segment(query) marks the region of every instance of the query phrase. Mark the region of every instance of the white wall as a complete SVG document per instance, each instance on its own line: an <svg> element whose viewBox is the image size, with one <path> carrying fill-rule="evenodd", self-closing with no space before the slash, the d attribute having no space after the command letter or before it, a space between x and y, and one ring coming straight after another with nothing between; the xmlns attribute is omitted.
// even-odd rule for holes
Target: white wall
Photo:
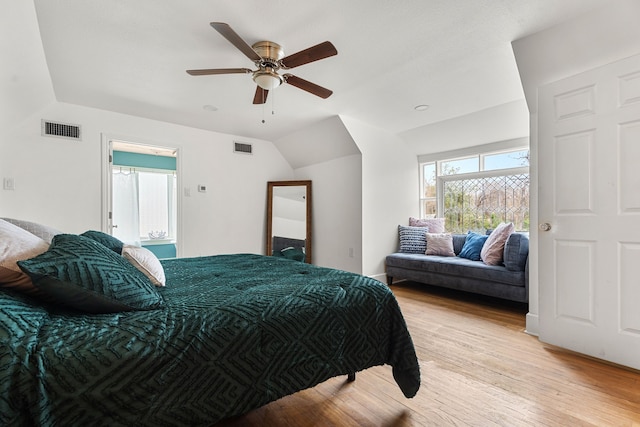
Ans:
<svg viewBox="0 0 640 427"><path fill-rule="evenodd" d="M274 188L272 199L272 232L273 236L282 236L301 240L305 240L307 229L306 224L307 208L306 199L296 200L286 197L278 196L275 194L280 188Z"/></svg>
<svg viewBox="0 0 640 427"><path fill-rule="evenodd" d="M419 155L443 152L495 142L529 136L529 113L525 100L519 100L440 122L407 131L399 134L413 152Z"/></svg>
<svg viewBox="0 0 640 427"><path fill-rule="evenodd" d="M358 148L345 128L339 116L333 116L278 139L274 143L283 154L291 166L296 169L315 164L323 163L335 159L351 155L360 154Z"/></svg>
<svg viewBox="0 0 640 427"><path fill-rule="evenodd" d="M397 250L398 243L397 224L407 224L409 216L418 216L418 167L417 158L400 138L382 129L373 127L348 117L340 116L337 120L331 119L299 132L293 137L287 139L286 144L313 140L314 144L305 145L307 163L312 163L315 158L314 146L331 135L330 145L341 147L336 151L343 156L295 168L296 179L312 179L313 186L313 260L316 264L350 271L385 280L385 256ZM348 152L362 153L348 156ZM324 147L318 152L324 153ZM320 158L325 159L321 153Z"/></svg>
<svg viewBox="0 0 640 427"><path fill-rule="evenodd" d="M300 168L295 170L296 179L312 179L312 244L313 250L312 255L314 264L362 274L362 229L361 225L363 216L362 203L362 158L360 154L356 154Z"/></svg>
<svg viewBox="0 0 640 427"><path fill-rule="evenodd" d="M418 165L416 155L408 149L404 141L398 137L382 129L376 128L348 117L340 116L343 122L362 154L362 274L385 280L385 256L396 251L398 246L398 233L397 228L399 224L407 224L409 216L417 216L419 209L419 188Z"/></svg>
<svg viewBox="0 0 640 427"><path fill-rule="evenodd" d="M179 175L181 215L178 248L181 256L193 256L232 252L265 253L266 181L291 179L294 172L273 144L267 141L253 140L68 104L55 103L30 116L0 140L0 176L14 178L16 190L12 191L0 190L0 216L17 217L41 222L71 233L79 233L89 229L100 229L102 214L102 162L101 134L107 134L128 140L179 148ZM83 138L81 142L40 136L40 118L82 125ZM253 155L233 153L233 140L253 143ZM198 184L207 186L207 193L197 192ZM185 188L190 189L190 197L185 196Z"/></svg>
<svg viewBox="0 0 640 427"><path fill-rule="evenodd" d="M531 179L531 224L529 312L527 316L527 332L534 334L538 333L539 294L538 271L538 238L535 226L538 222L537 212L539 195L537 191L537 177L543 165L538 165L537 152L537 119L538 115L537 92L539 86L640 53L640 26L637 22L640 11L640 3L636 0L617 0L603 8L590 12L554 27L515 41L512 44L530 113Z"/></svg>
<svg viewBox="0 0 640 427"><path fill-rule="evenodd" d="M3 10L0 16L0 28L2 28L2 37L0 37L0 52L2 56L2 63L0 70L0 139L6 129L14 126L30 116L33 112L55 102L55 98L44 54L33 1L12 1L3 3Z"/></svg>
<svg viewBox="0 0 640 427"><path fill-rule="evenodd" d="M71 233L79 233L89 229L100 229L102 222L102 134L150 144L179 148L180 197L181 217L178 248L182 256L204 255L225 252L265 252L266 181L292 179L293 170L271 142L206 131L100 110L56 102L40 38L33 1L12 1L7 3L0 17L4 36L0 40L2 63L0 70L0 177L14 179L15 190L0 190L0 216L16 217L41 222ZM82 142L40 136L40 122L42 118L49 120L82 125ZM252 143L254 155L234 154L231 148L234 140ZM206 194L196 191L197 184L207 185ZM190 189L191 197L185 197L184 188Z"/></svg>

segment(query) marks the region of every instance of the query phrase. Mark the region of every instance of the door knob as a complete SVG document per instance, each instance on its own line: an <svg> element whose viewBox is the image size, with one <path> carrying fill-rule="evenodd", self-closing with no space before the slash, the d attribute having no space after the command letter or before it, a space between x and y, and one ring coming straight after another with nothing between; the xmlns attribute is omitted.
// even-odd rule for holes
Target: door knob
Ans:
<svg viewBox="0 0 640 427"><path fill-rule="evenodd" d="M539 225L539 229L542 231L550 231L552 227L551 224L547 223L542 223Z"/></svg>
<svg viewBox="0 0 640 427"><path fill-rule="evenodd" d="M112 225L112 228L118 228L118 225Z"/></svg>

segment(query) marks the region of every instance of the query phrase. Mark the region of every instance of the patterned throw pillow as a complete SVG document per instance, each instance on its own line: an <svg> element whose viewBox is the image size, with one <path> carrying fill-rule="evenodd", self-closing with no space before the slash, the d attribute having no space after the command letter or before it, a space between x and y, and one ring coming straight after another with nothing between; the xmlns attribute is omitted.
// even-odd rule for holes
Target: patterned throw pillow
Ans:
<svg viewBox="0 0 640 427"><path fill-rule="evenodd" d="M430 230L426 227L415 227L398 225L398 228L400 244L400 252L407 253L424 254L426 250L426 233Z"/></svg>
<svg viewBox="0 0 640 427"><path fill-rule="evenodd" d="M499 265L503 263L504 250L505 244L510 234L514 232L515 228L513 223L500 223L491 233L481 249L481 258L484 263L488 265Z"/></svg>
<svg viewBox="0 0 640 427"><path fill-rule="evenodd" d="M445 222L444 218L437 218L417 219L413 217L409 217L409 226L424 227L428 227L430 233L445 233Z"/></svg>
<svg viewBox="0 0 640 427"><path fill-rule="evenodd" d="M83 236L93 240L99 243L120 255L121 256L124 243L118 239L110 235L100 231L90 230L80 234Z"/></svg>
<svg viewBox="0 0 640 427"><path fill-rule="evenodd" d="M480 234L469 231L466 237L463 247L458 256L462 258L466 258L475 261L481 261L481 251L484 244L488 238L488 235Z"/></svg>
<svg viewBox="0 0 640 427"><path fill-rule="evenodd" d="M162 306L164 302L154 285L145 276L122 257L97 242L86 237L68 234L61 234L54 237L50 247L46 252L31 259L18 262L18 266L30 276L35 286L59 303L78 310L93 313L107 313L125 311L154 309Z"/></svg>
<svg viewBox="0 0 640 427"><path fill-rule="evenodd" d="M426 233L426 239L427 245L425 253L427 255L434 255L450 257L455 256L453 245L453 239L451 233Z"/></svg>

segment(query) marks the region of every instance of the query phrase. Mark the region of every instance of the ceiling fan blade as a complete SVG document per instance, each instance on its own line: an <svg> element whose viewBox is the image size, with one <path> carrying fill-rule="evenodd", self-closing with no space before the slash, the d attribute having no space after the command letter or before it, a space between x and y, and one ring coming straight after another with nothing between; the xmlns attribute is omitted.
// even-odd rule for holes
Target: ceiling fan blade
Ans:
<svg viewBox="0 0 640 427"><path fill-rule="evenodd" d="M216 30L232 44L243 53L252 61L259 61L262 59L252 48L252 47L245 42L228 24L220 22L211 22L210 25Z"/></svg>
<svg viewBox="0 0 640 427"><path fill-rule="evenodd" d="M337 50L331 42L327 41L285 57L281 61L283 68L289 69L312 62L332 56L337 55Z"/></svg>
<svg viewBox="0 0 640 427"><path fill-rule="evenodd" d="M269 91L260 87L261 86L257 86L253 101L253 104L264 104L266 101L268 94Z"/></svg>
<svg viewBox="0 0 640 427"><path fill-rule="evenodd" d="M333 92L330 90L308 81L293 75L289 74L284 75L286 82L298 88L325 99L332 95Z"/></svg>
<svg viewBox="0 0 640 427"><path fill-rule="evenodd" d="M190 70L186 70L187 73L193 76L207 75L226 74L249 74L253 72L251 69L245 68L227 68L223 69L204 69Z"/></svg>

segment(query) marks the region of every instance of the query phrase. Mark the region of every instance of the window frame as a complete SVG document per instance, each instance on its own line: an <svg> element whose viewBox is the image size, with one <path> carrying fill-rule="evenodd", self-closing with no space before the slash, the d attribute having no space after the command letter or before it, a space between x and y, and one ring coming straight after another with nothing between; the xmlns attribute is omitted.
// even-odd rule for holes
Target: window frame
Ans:
<svg viewBox="0 0 640 427"><path fill-rule="evenodd" d="M530 174L530 165L510 168L485 170L485 157L498 154L525 151L530 151L528 138L519 138L512 140L504 141L463 149L418 156L419 170L419 211L421 219L433 214L426 214L424 209L428 201L432 201L434 197L425 197L425 181L424 170L426 165L435 164L435 178L436 194L435 198L436 210L435 217L444 217L444 190L445 182L463 179L469 179L484 178L517 174ZM478 172L473 172L442 175L442 163L467 159L478 157Z"/></svg>

